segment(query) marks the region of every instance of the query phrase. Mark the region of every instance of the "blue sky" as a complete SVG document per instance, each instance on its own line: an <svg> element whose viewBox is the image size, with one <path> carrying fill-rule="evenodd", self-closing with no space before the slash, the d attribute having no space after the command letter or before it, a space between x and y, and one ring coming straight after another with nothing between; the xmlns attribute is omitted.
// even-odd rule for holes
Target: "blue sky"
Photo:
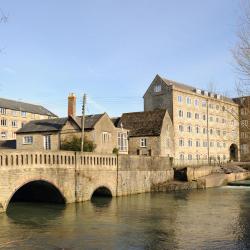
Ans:
<svg viewBox="0 0 250 250"><path fill-rule="evenodd" d="M237 76L232 65L233 61L230 50L235 45L237 25L240 7L240 0L128 0L75 0L71 1L61 0L0 0L0 8L9 15L9 23L0 25L0 47L5 49L0 55L0 97L21 100L43 105L60 116L65 116L67 112L67 97L70 92L76 92L78 99L78 114L81 109L81 95L85 92L88 96L87 113L97 113L106 111L112 116L119 115L123 112L143 110L143 101L142 96L157 73L167 78L189 84L201 88L207 88L209 82L213 82L219 92L226 92L231 96L235 95L234 86Z"/></svg>

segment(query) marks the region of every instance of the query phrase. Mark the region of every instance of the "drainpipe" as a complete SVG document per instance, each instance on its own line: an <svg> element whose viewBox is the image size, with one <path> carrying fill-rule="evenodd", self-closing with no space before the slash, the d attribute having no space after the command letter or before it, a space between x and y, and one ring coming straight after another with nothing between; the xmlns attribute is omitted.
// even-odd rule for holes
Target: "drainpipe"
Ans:
<svg viewBox="0 0 250 250"><path fill-rule="evenodd" d="M210 166L210 142L209 139L210 141L209 132L209 116L208 107L209 101L207 98L207 140L208 146L207 144L208 159L208 163Z"/></svg>

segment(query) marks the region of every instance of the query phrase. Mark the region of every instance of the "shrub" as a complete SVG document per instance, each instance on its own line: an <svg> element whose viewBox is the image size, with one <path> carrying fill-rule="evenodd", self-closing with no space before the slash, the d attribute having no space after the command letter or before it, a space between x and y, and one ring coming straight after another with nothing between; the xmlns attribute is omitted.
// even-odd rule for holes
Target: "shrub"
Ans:
<svg viewBox="0 0 250 250"><path fill-rule="evenodd" d="M74 136L70 138L68 138L62 141L61 146L61 150L72 151L81 151L81 138L77 137L78 136ZM84 144L83 149L84 152L93 152L96 147L96 146L93 142L93 141L88 140L85 136L84 140Z"/></svg>

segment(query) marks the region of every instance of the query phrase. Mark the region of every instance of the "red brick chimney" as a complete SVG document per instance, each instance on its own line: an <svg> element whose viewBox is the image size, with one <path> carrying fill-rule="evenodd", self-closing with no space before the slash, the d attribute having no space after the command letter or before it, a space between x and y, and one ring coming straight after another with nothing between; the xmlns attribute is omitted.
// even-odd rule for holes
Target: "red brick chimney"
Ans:
<svg viewBox="0 0 250 250"><path fill-rule="evenodd" d="M76 115L76 95L74 93L70 93L68 97L68 116L70 116L75 117Z"/></svg>

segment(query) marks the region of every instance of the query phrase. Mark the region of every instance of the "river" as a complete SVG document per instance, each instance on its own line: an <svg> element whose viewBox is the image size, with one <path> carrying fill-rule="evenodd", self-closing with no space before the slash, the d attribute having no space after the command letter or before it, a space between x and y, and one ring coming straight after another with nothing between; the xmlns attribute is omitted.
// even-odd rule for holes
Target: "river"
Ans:
<svg viewBox="0 0 250 250"><path fill-rule="evenodd" d="M146 249L223 249L250 249L250 188L232 187L224 187L215 189L201 190L195 190L188 192L143 194L110 199L106 198L98 198L94 201L78 204L62 205L31 203L12 203L9 207L7 214L0 214L0 249L99 249L131 249L135 250Z"/></svg>

